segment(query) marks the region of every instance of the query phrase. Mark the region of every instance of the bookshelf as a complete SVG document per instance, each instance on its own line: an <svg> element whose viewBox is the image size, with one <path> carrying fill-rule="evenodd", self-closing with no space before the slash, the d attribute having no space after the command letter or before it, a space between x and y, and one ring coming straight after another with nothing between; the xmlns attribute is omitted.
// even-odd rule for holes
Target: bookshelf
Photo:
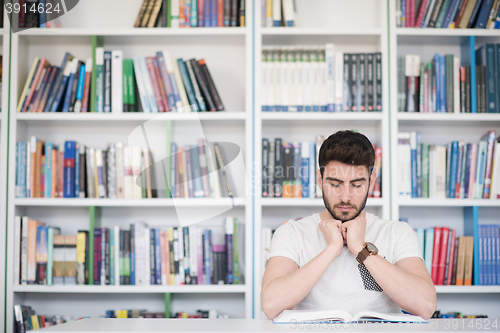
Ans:
<svg viewBox="0 0 500 333"><path fill-rule="evenodd" d="M252 10L246 10L247 26L234 28L198 28L194 29L148 28L132 28L141 3L135 0L88 0L79 3L74 9L59 18L62 29L32 29L12 34L12 57L19 60L12 64L10 102L9 167L11 171L8 191L2 187L8 198L7 235L12 240L15 215L29 216L52 226L60 226L62 235L76 235L77 230L90 229L92 210L97 207L100 212L100 226L110 228L117 225L126 230L132 222L145 221L150 227L163 228L179 226L177 213L189 214L202 227L223 226L224 218L229 216L238 218L245 228L245 285L117 286L78 285L72 286L20 285L14 282L13 274L7 274L6 301L7 332L13 332L13 304L29 304L39 313L98 317L110 309L144 309L162 313L165 308L164 293L171 293L170 311L174 313L181 311L193 313L198 309L216 309L232 318L252 318L252 240L253 220L251 191L252 131ZM237 172L237 165L228 165L227 169L233 189L235 205L229 198L213 199L97 199L61 198L47 199L15 198L15 178L16 162L14 156L17 141L26 141L31 135L56 143L71 139L94 148L105 148L108 143L119 142L126 144L130 133L145 122L157 119L158 114L132 113L83 113L77 114L49 113L16 113L17 103L34 57L46 57L51 64L59 66L66 51L81 59L92 57L92 36L98 36L105 50L122 50L125 58L129 59L135 56L151 56L161 50L169 50L173 59L205 58L227 111L210 113L181 113L161 114L161 124L165 124L164 138L170 137L178 144L195 144L200 136L212 142L229 142L237 144L241 150L241 156L246 164L246 175ZM9 241L7 251L7 267L13 267L13 243ZM7 134L2 128L2 149ZM171 125L171 135L166 129ZM215 216L207 220L205 216Z"/></svg>
<svg viewBox="0 0 500 333"><path fill-rule="evenodd" d="M297 0L297 27L281 27L263 28L261 22L261 8L259 2L255 2L255 43L254 58L255 116L254 165L262 166L262 139L266 138L273 142L275 138L282 138L283 142L295 142L314 141L316 134L324 135L325 139L331 134L342 129L355 129L367 135L373 143L382 147L382 183L383 193L382 198L369 198L366 210L375 214L382 218L390 218L389 183L389 111L387 107L389 102L388 67L387 9L386 1L372 1L358 0L354 1L326 0L317 1L313 7L305 0ZM262 77L261 54L264 47L300 47L304 49L326 44L335 43L335 51L350 53L359 53L382 52L383 108L382 112L262 112L261 88ZM255 318L265 318L260 305L261 284L263 273L262 244L260 235L262 228L277 228L283 221L311 215L324 209L323 199L319 198L262 198L262 168L256 168L254 172L255 182L254 226L255 230L254 254L255 260L254 294Z"/></svg>
<svg viewBox="0 0 500 333"><path fill-rule="evenodd" d="M422 131L422 142L443 145L455 140L463 140L467 142L479 142L480 137L489 130L500 130L500 115L488 113L465 114L443 113L398 112L397 55L418 54L423 62L429 62L434 54L452 54L463 59L464 51L488 43L500 43L500 35L497 30L471 29L441 29L397 28L395 19L396 1L389 0L389 36L391 48L390 58L391 88L390 94L391 102L390 120L391 124L391 156L398 157L398 132ZM457 236L464 235L464 217L467 207L478 207L479 223L484 224L498 223L499 204L498 200L484 199L449 199L399 198L398 181L393 181L391 187L391 208L392 219L407 218L410 225L415 228L420 227L446 226L457 229ZM437 309L444 313L451 311L474 314L486 314L490 317L495 317L500 311L498 299L499 286L436 286L438 297ZM393 174L398 175L398 165L397 158L393 158L391 168Z"/></svg>
<svg viewBox="0 0 500 333"><path fill-rule="evenodd" d="M9 83L10 41L10 33L8 17L5 12L4 19L4 28L0 28L0 55L2 55L2 81L1 100L0 123L0 191L2 198L5 198L4 194L7 193L8 169L8 126L9 115L8 111L9 91ZM6 256L5 250L6 246L6 230L7 200L3 199L0 202L0 273L0 286L5 286L5 272L6 264L5 260ZM5 317L1 315L0 322L0 327L3 328L5 324ZM1 288L0 295L1 299L5 299L5 288ZM0 311L4 313L5 301L0 306Z"/></svg>

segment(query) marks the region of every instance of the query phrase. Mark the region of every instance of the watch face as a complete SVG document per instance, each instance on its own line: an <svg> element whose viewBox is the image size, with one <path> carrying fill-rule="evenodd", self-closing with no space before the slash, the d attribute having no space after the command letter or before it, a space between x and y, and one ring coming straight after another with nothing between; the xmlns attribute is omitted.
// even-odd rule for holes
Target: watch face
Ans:
<svg viewBox="0 0 500 333"><path fill-rule="evenodd" d="M367 249L371 252L376 252L374 253L378 252L378 248L373 244L369 242L367 242Z"/></svg>

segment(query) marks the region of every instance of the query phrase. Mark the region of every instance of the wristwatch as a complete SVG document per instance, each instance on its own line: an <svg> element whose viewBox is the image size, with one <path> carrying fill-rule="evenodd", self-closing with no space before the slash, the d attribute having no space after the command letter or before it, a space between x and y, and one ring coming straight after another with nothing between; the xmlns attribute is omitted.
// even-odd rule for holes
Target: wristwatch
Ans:
<svg viewBox="0 0 500 333"><path fill-rule="evenodd" d="M378 253L378 249L374 244L369 242L365 242L365 244L361 251L358 254L356 258L357 261L361 264L363 264L364 260L369 256L371 255L375 255Z"/></svg>

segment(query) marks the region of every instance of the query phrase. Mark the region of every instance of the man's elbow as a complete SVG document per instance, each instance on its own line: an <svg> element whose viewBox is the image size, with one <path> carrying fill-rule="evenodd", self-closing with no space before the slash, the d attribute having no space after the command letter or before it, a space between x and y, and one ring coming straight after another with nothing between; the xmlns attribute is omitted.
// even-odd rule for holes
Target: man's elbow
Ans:
<svg viewBox="0 0 500 333"><path fill-rule="evenodd" d="M261 303L262 309L267 318L271 320L277 316L280 312L275 303L271 300L266 300L263 296Z"/></svg>
<svg viewBox="0 0 500 333"><path fill-rule="evenodd" d="M436 294L434 293L432 297L429 301L427 301L424 307L423 306L421 312L420 317L421 317L426 320L430 319L434 313L437 307L437 305Z"/></svg>

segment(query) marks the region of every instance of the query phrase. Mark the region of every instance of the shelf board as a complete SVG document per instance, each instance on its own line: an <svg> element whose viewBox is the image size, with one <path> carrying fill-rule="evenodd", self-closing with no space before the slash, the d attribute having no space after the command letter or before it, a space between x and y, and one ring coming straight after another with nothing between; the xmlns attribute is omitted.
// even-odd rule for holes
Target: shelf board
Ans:
<svg viewBox="0 0 500 333"><path fill-rule="evenodd" d="M324 201L320 198L311 199L307 198L262 198L262 206L265 207L324 207ZM369 207L381 207L384 202L382 198L368 198L366 206Z"/></svg>
<svg viewBox="0 0 500 333"><path fill-rule="evenodd" d="M334 121L337 125L339 122L347 124L352 122L361 123L365 125L375 125L381 123L383 116L383 112L332 112L334 113L326 112L261 112L261 116L262 122L266 124L279 125L284 123L287 124L295 124L300 125L306 122L309 124L316 124L320 125L327 121Z"/></svg>
<svg viewBox="0 0 500 333"><path fill-rule="evenodd" d="M16 120L21 121L30 125L40 124L40 122L49 123L56 125L72 124L89 125L95 125L105 121L106 127L110 122L131 123L139 123L151 120L156 117L160 120L185 121L194 121L198 120L207 121L219 121L237 123L243 123L246 118L246 112L206 112L178 113L174 112L164 113L145 113L141 112L107 113L97 113L93 112L85 113L64 113L60 112L54 113L34 113L28 112L26 113L16 113Z"/></svg>
<svg viewBox="0 0 500 333"><path fill-rule="evenodd" d="M281 27L274 27L270 28L260 28L262 35L271 36L277 35L280 36L284 35L299 36L307 35L314 36L328 35L347 36L378 36L382 34L382 29L344 29L314 28Z"/></svg>
<svg viewBox="0 0 500 333"><path fill-rule="evenodd" d="M21 293L97 293L101 294L144 293L244 293L248 291L246 285L188 285L164 286L160 285L142 286L132 286L128 285L124 286L115 286L107 285L103 286L99 285L66 285L58 286L36 285L16 285L12 288L14 292Z"/></svg>
<svg viewBox="0 0 500 333"><path fill-rule="evenodd" d="M492 285L485 286L481 285L475 286L462 286L449 285L445 286L436 286L436 292L440 294L449 293L454 293L458 294L467 293L473 294L488 293L500 293L500 286L490 286Z"/></svg>
<svg viewBox="0 0 500 333"><path fill-rule="evenodd" d="M434 36L438 37L443 36L482 36L499 37L500 35L499 30L483 29L462 29L430 28L424 28L426 29L418 28L396 28L396 35L401 36Z"/></svg>
<svg viewBox="0 0 500 333"><path fill-rule="evenodd" d="M246 27L219 27L217 28L133 28L127 28L121 29L117 28L107 29L91 29L69 28L31 29L25 30L18 33L21 36L104 36L227 36L244 36L248 30Z"/></svg>
<svg viewBox="0 0 500 333"><path fill-rule="evenodd" d="M456 122L468 122L481 123L500 122L500 113L433 113L407 112L398 112L397 117L399 121L410 122L416 122L414 121L423 122L442 122L446 123L449 122L453 122L452 125L456 125Z"/></svg>
<svg viewBox="0 0 500 333"><path fill-rule="evenodd" d="M208 198L202 198L156 199L101 199L87 198L83 199L77 198L16 198L14 202L15 206L34 207L38 207L42 206L49 207L88 207L92 206L105 207L129 207L133 208L148 207L226 207L232 205L231 198L222 198L218 199ZM237 207L244 207L244 198L234 198L235 202L240 203Z"/></svg>
<svg viewBox="0 0 500 333"><path fill-rule="evenodd" d="M494 199L450 199L436 198L432 199L424 198L414 198L410 199L398 199L399 206L410 207L468 207L472 206L491 207L496 207L500 208L500 200Z"/></svg>

